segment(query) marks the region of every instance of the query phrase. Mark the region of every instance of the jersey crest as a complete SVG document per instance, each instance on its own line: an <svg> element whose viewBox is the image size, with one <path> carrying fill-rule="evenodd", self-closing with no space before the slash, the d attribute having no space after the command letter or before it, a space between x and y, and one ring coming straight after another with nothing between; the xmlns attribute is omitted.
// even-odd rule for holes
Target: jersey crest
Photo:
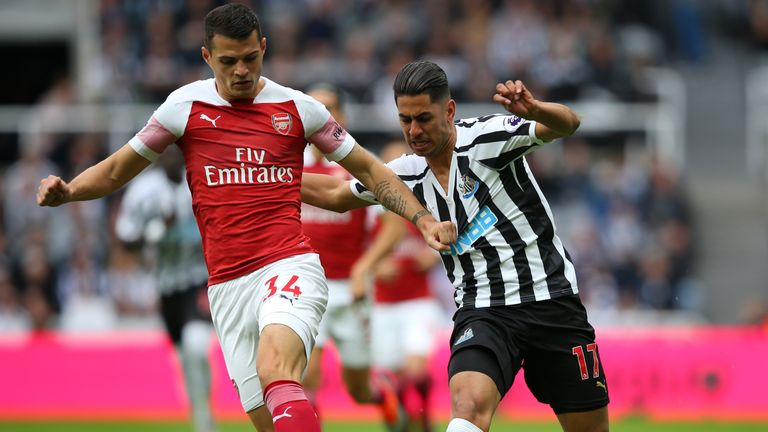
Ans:
<svg viewBox="0 0 768 432"><path fill-rule="evenodd" d="M276 113L271 116L272 124L275 130L279 133L283 135L287 135L290 131L292 126L292 117L287 113Z"/></svg>
<svg viewBox="0 0 768 432"><path fill-rule="evenodd" d="M463 198L466 199L471 198L476 193L479 186L475 179L465 174L460 177L460 182L458 186Z"/></svg>

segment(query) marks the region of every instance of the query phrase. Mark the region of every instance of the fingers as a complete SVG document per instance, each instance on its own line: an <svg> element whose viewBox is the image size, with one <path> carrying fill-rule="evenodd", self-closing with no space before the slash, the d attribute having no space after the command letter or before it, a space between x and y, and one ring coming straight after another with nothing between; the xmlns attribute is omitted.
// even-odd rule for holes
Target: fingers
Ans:
<svg viewBox="0 0 768 432"><path fill-rule="evenodd" d="M457 241L457 231L456 227L454 223L449 221L440 222L440 235L439 239L442 244L448 245Z"/></svg>
<svg viewBox="0 0 768 432"><path fill-rule="evenodd" d="M451 250L450 244L455 242L457 238L456 228L454 224L449 221L435 223L430 229L430 234L426 239L430 247L440 252L444 251L446 252Z"/></svg>
<svg viewBox="0 0 768 432"><path fill-rule="evenodd" d="M57 176L50 175L46 178L41 180L36 196L38 205L43 206L58 206L64 202L65 194L65 183Z"/></svg>
<svg viewBox="0 0 768 432"><path fill-rule="evenodd" d="M521 80L508 80L503 83L498 83L496 86L496 90L498 94L511 100L519 100L525 90L525 87Z"/></svg>

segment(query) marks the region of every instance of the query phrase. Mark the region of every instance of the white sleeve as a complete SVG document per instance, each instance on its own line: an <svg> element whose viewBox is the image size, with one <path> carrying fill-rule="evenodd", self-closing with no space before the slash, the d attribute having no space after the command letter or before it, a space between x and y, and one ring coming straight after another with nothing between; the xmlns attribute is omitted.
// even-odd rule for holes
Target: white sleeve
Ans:
<svg viewBox="0 0 768 432"><path fill-rule="evenodd" d="M135 135L129 142L132 148L143 157L154 162L165 149L177 141L183 134L187 124L192 105L189 101L179 101L174 91L164 103L159 106L142 130Z"/></svg>
<svg viewBox="0 0 768 432"><path fill-rule="evenodd" d="M535 135L536 122L528 120L512 115L500 115L485 121L474 129L474 136L471 144L476 146L475 157L481 163L493 169L500 169L529 153L545 143Z"/></svg>

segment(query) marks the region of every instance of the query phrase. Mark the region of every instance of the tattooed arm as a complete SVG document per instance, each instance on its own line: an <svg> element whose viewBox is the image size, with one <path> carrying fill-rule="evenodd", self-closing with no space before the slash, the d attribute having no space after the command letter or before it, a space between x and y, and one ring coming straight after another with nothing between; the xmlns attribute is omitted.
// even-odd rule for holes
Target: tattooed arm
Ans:
<svg viewBox="0 0 768 432"><path fill-rule="evenodd" d="M363 148L356 144L353 150L343 159L338 162L361 182L365 187L372 191L378 201L389 210L409 220L419 228L430 246L437 250L441 251L450 249L447 245L456 240L456 228L451 222L438 222L423 206L416 198L411 191L394 172Z"/></svg>

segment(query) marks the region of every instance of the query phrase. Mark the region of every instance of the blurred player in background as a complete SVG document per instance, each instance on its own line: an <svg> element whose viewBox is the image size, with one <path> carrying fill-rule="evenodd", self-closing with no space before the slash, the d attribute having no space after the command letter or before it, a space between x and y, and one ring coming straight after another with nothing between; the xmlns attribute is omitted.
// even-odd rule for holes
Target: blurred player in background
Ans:
<svg viewBox="0 0 768 432"><path fill-rule="evenodd" d="M357 403L380 405L386 425L391 430L401 430L405 423L404 413L399 403L394 385L384 376L370 377L370 305L362 297L354 298L349 286L350 270L363 253L368 242L369 233L366 208L339 213L302 204L302 221L304 232L311 240L313 247L317 250L328 281L328 304L322 320L303 383L309 398L314 402L314 392L318 389L321 379L321 362L323 347L330 337L338 351L342 368L342 378L348 392ZM308 88L307 93L325 106L342 127L346 126L343 93L333 85L322 83ZM346 180L352 178L343 167L327 160L316 146L310 145L305 153L305 172L329 174ZM396 214L390 230L404 231L406 222Z"/></svg>
<svg viewBox="0 0 768 432"><path fill-rule="evenodd" d="M153 274L160 296L160 312L168 334L180 357L188 396L191 405L195 429L199 432L209 432L215 429L210 404L210 385L209 350L213 333L207 295L207 271L202 251L202 240L192 209L192 198L184 175L183 156L177 148L171 147L159 159L160 167L143 172L127 187L119 208L115 229L117 238L133 250L143 250L143 257Z"/></svg>
<svg viewBox="0 0 768 432"><path fill-rule="evenodd" d="M609 431L608 388L593 330L579 296L574 266L555 230L551 209L532 175L524 156L546 143L573 134L580 124L579 116L565 105L537 100L520 80L498 83L493 100L509 112L459 120L445 72L435 62L417 61L402 66L392 85L403 135L413 153L388 163L432 213L445 221L455 221L460 233L450 252L441 255L447 276L454 284L458 309L455 314L448 371L453 415L446 432L468 432L489 431L497 406L522 368L528 388L540 402L550 405L565 432ZM302 183L302 201L339 211L360 206L360 200L376 203L367 188L354 182L350 184L329 176L306 173Z"/></svg>
<svg viewBox="0 0 768 432"><path fill-rule="evenodd" d="M193 209L201 231L207 267L211 313L228 370L238 392L242 406L256 428L262 431L319 432L319 421L300 384L327 301L327 286L319 258L303 233L300 220L300 191L304 149L310 141L364 183L386 207L417 224L432 247L443 251L456 237L454 224L437 222L396 175L357 143L317 100L261 76L266 41L257 16L249 7L239 4L228 4L214 9L205 16L205 36L202 57L215 74L213 79L197 81L179 88L156 110L144 128L122 148L67 182L53 175L41 180L37 194L38 205L56 206L73 201L97 199L118 190L158 158L170 145L177 144L184 154L187 178L193 196Z"/></svg>
<svg viewBox="0 0 768 432"><path fill-rule="evenodd" d="M435 346L435 337L441 326L442 312L437 302L430 296L429 273L439 261L439 255L427 246L421 235L402 222L402 218L384 210L377 218L373 240L363 256L356 263L352 272L352 289L356 297L362 297L370 279L370 275L374 275L373 293L374 301L372 316L373 362L377 369L388 370L396 372L399 394L406 408L410 432L420 430L427 432L432 430L429 412L429 395L432 384L429 369L429 358ZM401 140L388 142L380 151L381 160L388 162L409 152L408 148ZM390 227L401 227L399 232Z"/></svg>

